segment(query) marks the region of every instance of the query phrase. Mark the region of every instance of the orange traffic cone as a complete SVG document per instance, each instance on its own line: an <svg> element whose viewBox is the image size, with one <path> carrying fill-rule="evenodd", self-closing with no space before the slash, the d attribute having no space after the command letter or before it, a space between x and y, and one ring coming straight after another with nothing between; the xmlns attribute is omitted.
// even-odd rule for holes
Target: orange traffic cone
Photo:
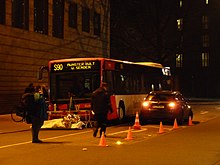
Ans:
<svg viewBox="0 0 220 165"><path fill-rule="evenodd" d="M173 129L177 129L178 127L177 121L175 117L173 128Z"/></svg>
<svg viewBox="0 0 220 165"><path fill-rule="evenodd" d="M133 125L133 129L139 129L137 130L141 129L141 125L140 125L138 112L136 112L135 124Z"/></svg>
<svg viewBox="0 0 220 165"><path fill-rule="evenodd" d="M124 139L127 140L132 140L133 139L132 136L131 127L129 127L128 133L126 138Z"/></svg>
<svg viewBox="0 0 220 165"><path fill-rule="evenodd" d="M106 140L105 137L104 132L103 132L100 139L99 146L105 147L109 146L106 144Z"/></svg>
<svg viewBox="0 0 220 165"><path fill-rule="evenodd" d="M162 120L160 123L159 132L157 133L164 133L165 132L163 127Z"/></svg>
<svg viewBox="0 0 220 165"><path fill-rule="evenodd" d="M189 118L188 124L189 126L193 126L192 119L190 115Z"/></svg>

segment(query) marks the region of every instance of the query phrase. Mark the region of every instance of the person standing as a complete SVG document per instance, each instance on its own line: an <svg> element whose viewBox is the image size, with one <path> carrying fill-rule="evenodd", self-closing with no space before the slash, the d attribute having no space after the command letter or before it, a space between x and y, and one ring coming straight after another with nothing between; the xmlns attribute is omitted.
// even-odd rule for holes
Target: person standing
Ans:
<svg viewBox="0 0 220 165"><path fill-rule="evenodd" d="M44 96L43 95L42 87L40 86L36 86L34 96L34 103L33 110L29 112L29 115L31 119L32 127L32 143L42 143L38 136L39 134L40 129L44 123L44 119L45 121L47 118L47 109Z"/></svg>
<svg viewBox="0 0 220 165"><path fill-rule="evenodd" d="M27 124L31 124L31 120L30 113L33 111L34 107L34 98L35 88L33 84L34 83L30 83L28 87L26 87L24 93L21 98L21 104L24 110L24 112L23 117Z"/></svg>
<svg viewBox="0 0 220 165"><path fill-rule="evenodd" d="M102 134L103 131L106 137L106 134L107 118L108 111L111 110L110 102L110 98L108 92L108 87L107 83L103 82L99 88L95 90L92 94L92 109L94 113L94 117L95 121L94 127L93 136L96 137L98 132L99 128L101 128L100 131L100 138Z"/></svg>
<svg viewBox="0 0 220 165"><path fill-rule="evenodd" d="M33 93L35 90L34 85L35 84L31 83L25 88L24 93L24 94L29 93Z"/></svg>

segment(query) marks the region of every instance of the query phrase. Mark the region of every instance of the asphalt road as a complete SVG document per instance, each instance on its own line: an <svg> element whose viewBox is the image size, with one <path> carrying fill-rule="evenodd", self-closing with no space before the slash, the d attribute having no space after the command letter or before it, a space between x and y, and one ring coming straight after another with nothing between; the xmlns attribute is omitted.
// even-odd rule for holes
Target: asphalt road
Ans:
<svg viewBox="0 0 220 165"><path fill-rule="evenodd" d="M154 123L142 126L141 130L131 130L133 140L125 140L128 134L128 128L134 124L134 122L108 127L107 132L106 143L109 147L100 147L99 144L102 139L92 137L92 129L90 128L79 130L41 130L40 136L44 143L40 144L32 144L30 126L24 123L16 123L12 122L8 115L0 115L0 165L40 165L65 164L88 165L101 165L105 164L126 165L181 165L220 165L220 104L197 104L193 106L194 113L193 126L188 126L188 123L178 127L177 129L173 130L173 125L164 123L163 126L165 132L161 134L159 132L160 127L158 123Z"/></svg>

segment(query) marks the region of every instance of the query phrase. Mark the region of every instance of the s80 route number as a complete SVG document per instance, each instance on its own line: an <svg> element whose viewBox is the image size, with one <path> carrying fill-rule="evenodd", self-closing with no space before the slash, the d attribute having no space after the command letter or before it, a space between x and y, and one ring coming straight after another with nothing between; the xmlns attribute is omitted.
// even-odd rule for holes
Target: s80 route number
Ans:
<svg viewBox="0 0 220 165"><path fill-rule="evenodd" d="M54 71L59 71L63 70L63 64L54 64Z"/></svg>

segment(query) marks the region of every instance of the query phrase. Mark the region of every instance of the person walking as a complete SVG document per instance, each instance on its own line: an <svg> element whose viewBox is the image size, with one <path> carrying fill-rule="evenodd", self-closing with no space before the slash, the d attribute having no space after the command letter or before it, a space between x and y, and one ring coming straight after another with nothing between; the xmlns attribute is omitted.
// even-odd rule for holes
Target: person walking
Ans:
<svg viewBox="0 0 220 165"><path fill-rule="evenodd" d="M32 125L32 143L42 143L42 140L39 139L39 133L40 129L44 123L44 122L47 118L47 109L44 96L43 95L42 87L38 85L37 87L36 85L34 96L34 105L32 111L30 111L28 115L30 116Z"/></svg>
<svg viewBox="0 0 220 165"><path fill-rule="evenodd" d="M99 88L95 90L92 94L92 109L94 113L94 117L95 121L94 125L93 136L96 137L98 132L99 128L101 128L100 131L100 138L103 132L105 132L104 133L106 137L107 116L109 109L112 113L110 103L110 98L108 92L108 87L107 83L103 82Z"/></svg>

